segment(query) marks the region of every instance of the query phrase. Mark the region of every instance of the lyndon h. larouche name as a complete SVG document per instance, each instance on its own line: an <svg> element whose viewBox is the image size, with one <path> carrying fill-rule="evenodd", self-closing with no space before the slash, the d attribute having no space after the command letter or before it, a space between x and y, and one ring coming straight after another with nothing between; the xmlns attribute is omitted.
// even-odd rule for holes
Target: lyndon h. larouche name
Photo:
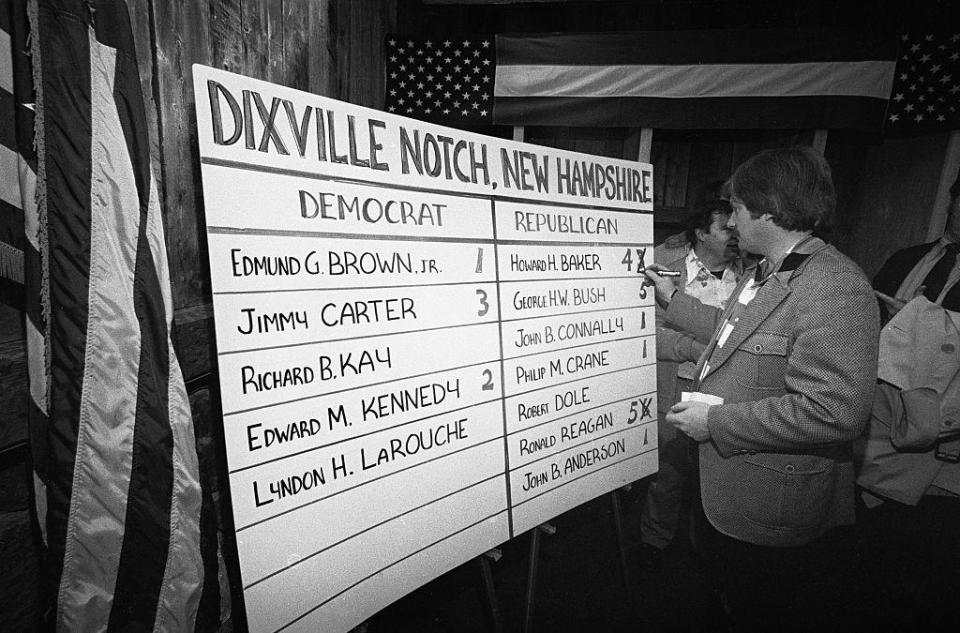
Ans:
<svg viewBox="0 0 960 633"><path fill-rule="evenodd" d="M586 160L500 147L499 152L490 151L486 142L456 138L453 131L441 134L398 125L393 130L392 117L364 118L311 104L296 105L292 99L265 96L256 90L242 89L238 95L220 82L210 79L206 83L211 115L212 139L215 145L241 147L250 151L275 154L386 172L391 171L460 183L520 191L529 191L598 200L650 203L652 199L652 175L650 171L627 166L596 163Z"/></svg>

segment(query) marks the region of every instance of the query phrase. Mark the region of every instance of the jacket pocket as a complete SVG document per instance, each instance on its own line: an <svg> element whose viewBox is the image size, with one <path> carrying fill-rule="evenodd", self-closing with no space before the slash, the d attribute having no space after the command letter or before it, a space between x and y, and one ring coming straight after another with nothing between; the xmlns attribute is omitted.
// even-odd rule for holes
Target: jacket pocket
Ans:
<svg viewBox="0 0 960 633"><path fill-rule="evenodd" d="M738 353L747 353L746 362L747 370L738 374L737 379L742 385L751 389L764 390L783 390L789 344L789 337L781 333L757 331L747 338L738 348Z"/></svg>
<svg viewBox="0 0 960 633"><path fill-rule="evenodd" d="M834 461L830 458L812 455L799 455L758 453L744 457L741 466L741 480L743 484L740 508L741 514L751 522L782 529L801 529L813 527L822 522L832 503L838 474Z"/></svg>

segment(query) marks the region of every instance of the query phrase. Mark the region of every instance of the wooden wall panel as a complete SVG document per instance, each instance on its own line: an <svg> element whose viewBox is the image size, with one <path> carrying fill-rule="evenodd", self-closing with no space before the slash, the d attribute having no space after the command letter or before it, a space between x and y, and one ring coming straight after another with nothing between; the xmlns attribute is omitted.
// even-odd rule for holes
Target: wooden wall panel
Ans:
<svg viewBox="0 0 960 633"><path fill-rule="evenodd" d="M283 0L282 7L282 50L283 58L282 77L278 82L290 87L305 91L309 89L309 51L310 47L319 48L322 43L310 41L309 17L311 0Z"/></svg>
<svg viewBox="0 0 960 633"><path fill-rule="evenodd" d="M659 219L672 222L683 218L687 197L687 186L690 167L691 142L662 142L657 140L657 134L655 130L650 162L654 164L654 205Z"/></svg>
<svg viewBox="0 0 960 633"><path fill-rule="evenodd" d="M162 177L169 258L175 308L191 307L209 301L209 286L205 253L201 253L202 211L191 66L195 63L210 64L209 7L207 3L183 2L152 2L155 48L153 52L157 76L155 89L158 101Z"/></svg>
<svg viewBox="0 0 960 633"><path fill-rule="evenodd" d="M209 3L210 57L210 65L232 72L239 73L244 72L244 51L241 10L241 0L217 0Z"/></svg>
<svg viewBox="0 0 960 633"><path fill-rule="evenodd" d="M336 70L335 57L335 49L332 36L331 15L333 0L313 0L308 2L308 50L307 54L308 62L308 91L325 96L333 97L336 84L335 79Z"/></svg>
<svg viewBox="0 0 960 633"><path fill-rule="evenodd" d="M335 98L364 106L378 108L382 107L384 82L383 51L384 35L397 29L396 0L331 0L331 23L335 30L336 48L330 52L334 59L337 82Z"/></svg>
<svg viewBox="0 0 960 633"><path fill-rule="evenodd" d="M948 139L947 133L906 139L888 139L883 144L869 147L864 162L858 203L853 211L853 219L847 227L847 252L871 278L890 254L903 247L925 242L928 227L935 200Z"/></svg>
<svg viewBox="0 0 960 633"><path fill-rule="evenodd" d="M536 144L561 149L616 158L622 158L627 157L625 148L628 130L621 128L580 128L558 127L543 127L527 126L525 130L525 141ZM628 158L636 161L636 154L634 149L634 154Z"/></svg>
<svg viewBox="0 0 960 633"><path fill-rule="evenodd" d="M252 77L281 84L284 78L283 13L284 2L273 0L242 0L240 4L244 61L242 73Z"/></svg>

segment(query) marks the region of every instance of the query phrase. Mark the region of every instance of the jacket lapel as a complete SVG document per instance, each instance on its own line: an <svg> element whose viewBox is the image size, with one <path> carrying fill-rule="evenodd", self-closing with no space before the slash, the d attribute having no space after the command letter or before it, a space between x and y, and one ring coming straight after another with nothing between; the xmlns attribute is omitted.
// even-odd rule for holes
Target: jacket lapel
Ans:
<svg viewBox="0 0 960 633"><path fill-rule="evenodd" d="M713 374L730 356L769 316L791 293L788 282L792 272L786 271L772 275L762 287L746 309L742 312L739 320L722 347L715 347L708 361L710 366L707 375Z"/></svg>

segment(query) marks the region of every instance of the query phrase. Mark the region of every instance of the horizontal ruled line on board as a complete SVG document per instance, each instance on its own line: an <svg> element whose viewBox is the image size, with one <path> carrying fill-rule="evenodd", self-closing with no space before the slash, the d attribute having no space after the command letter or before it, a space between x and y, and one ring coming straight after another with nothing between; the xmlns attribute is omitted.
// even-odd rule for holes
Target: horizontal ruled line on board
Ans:
<svg viewBox="0 0 960 633"><path fill-rule="evenodd" d="M620 213L645 214L652 215L653 210L628 209L595 204L586 204L569 202L533 200L528 198L490 193L476 193L455 191L426 187L386 183L334 176L307 171L273 167L210 157L201 157L200 162L205 164L242 170L298 177L307 179L347 183L386 189L440 194L448 196L530 204L588 210L596 210Z"/></svg>
<svg viewBox="0 0 960 633"><path fill-rule="evenodd" d="M357 340L364 340L391 336L431 332L483 325L497 325L498 321L491 320L479 322L456 324L417 329L405 330L375 334L369 334L333 339L326 339L306 341L272 346L248 348L218 352L218 357L245 353L283 349L325 344L339 343ZM509 357L503 360L512 360L536 355L562 351L596 344L625 341L654 335L650 334L614 339L607 339L573 346ZM612 308L618 310L644 309L641 306L637 308Z"/></svg>
<svg viewBox="0 0 960 633"><path fill-rule="evenodd" d="M564 317L590 313L638 309L650 308L654 307L654 303L649 305L629 306L615 307L607 308L591 309L580 311L557 313L553 313L506 319L501 319L500 323L509 323L549 317Z"/></svg>
<svg viewBox="0 0 960 633"><path fill-rule="evenodd" d="M497 284L496 278L487 280L476 280L457 282L445 282L414 284L394 284L378 286L325 287L320 287L285 289L248 290L226 291L212 292L213 295L248 295L275 293L309 292L330 291L351 291L374 290L428 287L466 285Z"/></svg>
<svg viewBox="0 0 960 633"><path fill-rule="evenodd" d="M301 558L295 562L278 569L244 586L244 590L249 589L260 583L286 571L306 561L331 549L339 546L354 538L388 523L427 507L433 504L498 478L503 477L503 473L498 472L490 476L431 500L416 507L409 509L363 529L332 544L326 546Z"/></svg>
<svg viewBox="0 0 960 633"><path fill-rule="evenodd" d="M403 335L454 329L484 325L498 325L495 320L447 325L427 328L361 335L336 339L327 339L315 340L272 346L242 349L219 352L218 356L232 355L242 353L282 349L314 345L337 343L363 339L381 338L386 336Z"/></svg>
<svg viewBox="0 0 960 633"><path fill-rule="evenodd" d="M498 436L440 455L374 478L359 483L353 486L307 502L245 525L234 528L237 533L250 528L302 509L306 507L354 490L361 487L401 473L414 468L418 468L426 464L455 455L459 453L473 449L495 441L502 441L502 436Z"/></svg>
<svg viewBox="0 0 960 633"><path fill-rule="evenodd" d="M644 277L641 275L634 274L632 275L614 275L590 277L570 277L548 278L524 279L499 279L498 284L529 283L556 282L574 282L600 280L639 280Z"/></svg>
<svg viewBox="0 0 960 633"><path fill-rule="evenodd" d="M615 404L628 401L635 398L640 398L647 395L656 394L656 390L650 392L642 393L635 396L629 396L620 399L607 401L602 404L565 415L560 417L545 421L513 431L507 434L508 437L527 432L531 430L545 425L550 424L581 415L585 413L606 407Z"/></svg>
<svg viewBox="0 0 960 633"><path fill-rule="evenodd" d="M656 445L652 448L627 457L618 461L607 464L602 467L567 480L563 483L555 487L526 499L518 503L513 504L512 508L516 508L544 495L557 491L566 485L584 477L592 475L608 468L642 456L657 449Z"/></svg>
<svg viewBox="0 0 960 633"><path fill-rule="evenodd" d="M337 441L313 447L299 451L234 469L229 471L230 475L291 458L311 452L369 436L374 434L397 429L407 425L425 421L434 418L451 414L496 402L502 399L498 397L454 409L448 410L390 426L385 427L365 433L348 437Z"/></svg>
<svg viewBox="0 0 960 633"><path fill-rule="evenodd" d="M571 445L566 447L561 450L554 452L511 469L510 473L520 470L525 469L537 463L554 457L604 438L634 430L640 429L658 420L652 417L650 420L623 428L612 431L603 435L592 437L578 444Z"/></svg>
<svg viewBox="0 0 960 633"><path fill-rule="evenodd" d="M492 514L441 538L381 568L331 596L325 600L279 628L275 630L275 633L283 630L340 596L380 573L394 566L455 536L490 520L502 514L508 513L506 509Z"/></svg>
<svg viewBox="0 0 960 633"><path fill-rule="evenodd" d="M592 379L617 373L637 369L657 364L655 358L652 362L644 363L639 365L622 368L587 376L580 376L571 380L557 383L552 383L548 385L525 391L513 393L504 396L505 400L525 395L558 387L588 379Z"/></svg>
<svg viewBox="0 0 960 633"><path fill-rule="evenodd" d="M568 347L558 348L521 355L503 358L505 362L514 360L523 359L566 351L579 349L585 347L601 345L605 344L622 342L654 336L653 331L652 333L611 339L606 339L584 343Z"/></svg>
<svg viewBox="0 0 960 633"><path fill-rule="evenodd" d="M493 238L462 238L438 236L416 236L377 234L363 234L341 233L322 231L258 229L242 229L230 227L208 226L208 233L223 235L240 235L282 237L320 237L334 239L376 240L391 241L430 242L478 244L493 245Z"/></svg>
<svg viewBox="0 0 960 633"><path fill-rule="evenodd" d="M394 235L379 233L343 233L339 232L281 229L247 229L212 225L207 227L207 234L284 237L319 237L331 239L399 241L415 242L459 243L493 245L495 237L484 238L432 236ZM564 241L507 239L497 241L498 244L508 246L541 246L574 247L653 248L653 243L639 242Z"/></svg>
<svg viewBox="0 0 960 633"><path fill-rule="evenodd" d="M425 372L420 374L406 375L401 377L374 383L368 383L342 389L285 400L243 409L236 410L228 412L223 412L223 416L235 415L270 408L281 405L334 395L353 391L357 389L369 387L379 386L414 378L419 378L445 372L450 372L493 363L499 363L501 359L499 357L484 361L455 367L442 368L435 371Z"/></svg>
<svg viewBox="0 0 960 633"><path fill-rule="evenodd" d="M496 242L500 245L511 246L558 246L581 247L602 247L653 248L653 244L648 242L609 242L587 241L582 242L574 241L529 240L515 239L500 239Z"/></svg>
<svg viewBox="0 0 960 633"><path fill-rule="evenodd" d="M374 290L464 285L530 283L605 280L638 279L637 275L623 275L619 276L550 278L546 279L521 279L499 280L495 278L478 280L425 283L395 284L375 286L312 287L287 289L254 289L246 290L214 291L211 295L248 295L278 293L310 292L331 291ZM593 312L624 308L600 308L586 311ZM628 308L643 307L653 307L653 303L643 306L628 306ZM523 317L517 320L540 317ZM582 312L562 313L565 314L578 314ZM553 315L539 315L543 316L555 316Z"/></svg>

